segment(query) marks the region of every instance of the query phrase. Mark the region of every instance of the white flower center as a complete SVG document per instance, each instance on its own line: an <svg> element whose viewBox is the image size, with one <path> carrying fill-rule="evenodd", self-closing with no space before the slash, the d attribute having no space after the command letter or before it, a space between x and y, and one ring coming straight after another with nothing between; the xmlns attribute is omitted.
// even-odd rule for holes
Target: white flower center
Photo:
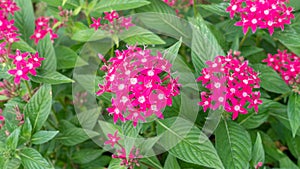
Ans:
<svg viewBox="0 0 300 169"><path fill-rule="evenodd" d="M157 111L157 106L155 105L151 105L151 110L156 111Z"/></svg>
<svg viewBox="0 0 300 169"><path fill-rule="evenodd" d="M252 24L256 24L257 23L257 19L253 18L255 19L252 19L251 23L252 21Z"/></svg>
<svg viewBox="0 0 300 169"><path fill-rule="evenodd" d="M219 102L223 102L224 101L224 97L219 97L218 100Z"/></svg>
<svg viewBox="0 0 300 169"><path fill-rule="evenodd" d="M221 86L222 85L218 82L214 84L215 88L220 88Z"/></svg>
<svg viewBox="0 0 300 169"><path fill-rule="evenodd" d="M267 15L269 14L269 10L264 10L264 14Z"/></svg>
<svg viewBox="0 0 300 169"><path fill-rule="evenodd" d="M118 115L120 112L118 108L116 108L115 111L116 114Z"/></svg>
<svg viewBox="0 0 300 169"><path fill-rule="evenodd" d="M209 79L210 78L210 74L209 76L208 74L204 76L205 79Z"/></svg>
<svg viewBox="0 0 300 169"><path fill-rule="evenodd" d="M159 94L158 97L159 100L165 99L163 98L165 97L164 94Z"/></svg>
<svg viewBox="0 0 300 169"><path fill-rule="evenodd" d="M251 12L255 12L256 11L256 7L254 6L253 5L250 9Z"/></svg>
<svg viewBox="0 0 300 169"><path fill-rule="evenodd" d="M233 12L234 11L237 9L237 5L233 5L232 8Z"/></svg>
<svg viewBox="0 0 300 169"><path fill-rule="evenodd" d="M271 26L273 25L273 22L272 21L268 21L268 25Z"/></svg>
<svg viewBox="0 0 300 169"><path fill-rule="evenodd" d="M240 110L240 106L236 105L234 108L235 111L239 111Z"/></svg>
<svg viewBox="0 0 300 169"><path fill-rule="evenodd" d="M122 96L121 101L121 102L126 103L128 100L129 99L125 96Z"/></svg>
<svg viewBox="0 0 300 169"><path fill-rule="evenodd" d="M284 76L285 80L289 80L289 76L285 76L285 78Z"/></svg>
<svg viewBox="0 0 300 169"><path fill-rule="evenodd" d="M124 84L120 84L118 87L119 90L123 90L125 87L125 85Z"/></svg>
<svg viewBox="0 0 300 169"><path fill-rule="evenodd" d="M244 84L248 84L248 80L244 79L243 82Z"/></svg>
<svg viewBox="0 0 300 169"><path fill-rule="evenodd" d="M243 94L243 97L245 97L249 95L245 92L243 92L242 96Z"/></svg>
<svg viewBox="0 0 300 169"><path fill-rule="evenodd" d="M131 84L133 85L137 83L137 78L131 78L130 81Z"/></svg>
<svg viewBox="0 0 300 169"><path fill-rule="evenodd" d="M147 72L148 76L153 76L154 74L153 70L150 70Z"/></svg>
<svg viewBox="0 0 300 169"><path fill-rule="evenodd" d="M40 38L41 36L40 32L39 34L38 32L36 35L36 38Z"/></svg>
<svg viewBox="0 0 300 169"><path fill-rule="evenodd" d="M18 77L19 76L23 75L23 71L22 70L18 70L17 73Z"/></svg>
<svg viewBox="0 0 300 169"><path fill-rule="evenodd" d="M140 96L138 99L138 100L140 103L144 103L145 101L145 97L144 96Z"/></svg>
<svg viewBox="0 0 300 169"><path fill-rule="evenodd" d="M232 88L229 90L233 93L235 93L236 90L233 88Z"/></svg>
<svg viewBox="0 0 300 169"><path fill-rule="evenodd" d="M16 59L17 61L21 61L23 59L22 56L17 56Z"/></svg>
<svg viewBox="0 0 300 169"><path fill-rule="evenodd" d="M126 75L130 75L131 71L130 70L126 70L125 73Z"/></svg>

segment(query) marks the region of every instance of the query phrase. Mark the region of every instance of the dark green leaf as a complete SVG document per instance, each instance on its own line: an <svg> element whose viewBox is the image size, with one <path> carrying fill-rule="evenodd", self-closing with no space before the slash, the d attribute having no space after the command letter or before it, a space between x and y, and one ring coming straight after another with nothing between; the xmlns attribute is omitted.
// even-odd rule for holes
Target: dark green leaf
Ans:
<svg viewBox="0 0 300 169"><path fill-rule="evenodd" d="M33 144L42 144L47 142L54 138L59 132L57 131L39 131L37 132L33 135L31 140Z"/></svg>
<svg viewBox="0 0 300 169"><path fill-rule="evenodd" d="M280 166L281 169L299 169L299 167L291 161L288 157L283 157L285 158L282 158L279 160Z"/></svg>
<svg viewBox="0 0 300 169"><path fill-rule="evenodd" d="M55 48L55 50L57 61L57 69L67 69L74 68L76 66L80 66L87 65L87 63L80 58L77 54L76 52L75 52L71 49L65 46L59 46Z"/></svg>
<svg viewBox="0 0 300 169"><path fill-rule="evenodd" d="M24 139L25 142L29 140L30 140L32 131L32 126L29 118L27 117L25 120L24 124L22 125L21 134L21 138Z"/></svg>
<svg viewBox="0 0 300 169"><path fill-rule="evenodd" d="M164 165L164 169L180 169L180 167L175 157L170 154L169 154L166 160Z"/></svg>
<svg viewBox="0 0 300 169"><path fill-rule="evenodd" d="M168 60L169 60L170 63L173 64L177 56L182 43L182 39L181 38L178 42L167 49L165 51L164 58Z"/></svg>
<svg viewBox="0 0 300 169"><path fill-rule="evenodd" d="M64 145L69 146L73 146L83 142L89 139L90 138L94 137L98 135L98 133L91 131L82 129L82 128L73 127L62 131L60 135L56 138Z"/></svg>
<svg viewBox="0 0 300 169"><path fill-rule="evenodd" d="M40 74L38 74L35 76L31 76L31 78L30 79L35 82L40 83L50 84L54 85L57 84L70 83L74 82L73 80L67 77L60 73L55 71L56 72L48 72Z"/></svg>
<svg viewBox="0 0 300 169"><path fill-rule="evenodd" d="M175 10L162 1L158 0L147 0L152 3L148 4L150 5L146 5L142 7L136 9L135 11L141 13L153 12L158 13L165 13L173 15L176 15Z"/></svg>
<svg viewBox="0 0 300 169"><path fill-rule="evenodd" d="M34 132L40 129L41 129L48 117L51 111L52 101L52 96L51 85L45 84L34 94L34 95L27 104L25 108L25 117L29 117L29 118L31 122L32 126Z"/></svg>
<svg viewBox="0 0 300 169"><path fill-rule="evenodd" d="M34 53L36 52L35 49L34 49L26 42L22 39L21 39L18 41L13 43L12 45L12 49L18 49L24 52L29 52Z"/></svg>
<svg viewBox="0 0 300 169"><path fill-rule="evenodd" d="M145 0L102 0L94 7L94 11L100 11L102 12L107 11L109 12L113 10L117 11L121 10L125 10L137 8L148 4L151 3Z"/></svg>
<svg viewBox="0 0 300 169"><path fill-rule="evenodd" d="M21 38L25 40L28 44L32 44L32 41L30 40L30 36L33 35L35 27L35 18L32 4L31 0L23 1L25 0L15 0L15 1L20 8L20 10L15 13L14 16L15 21L14 24L19 30L20 35L21 33Z"/></svg>
<svg viewBox="0 0 300 169"><path fill-rule="evenodd" d="M104 151L103 150L87 149L81 149L83 150L76 151L72 156L72 158L76 163L81 164L85 164L90 162L96 159L100 156L101 156Z"/></svg>
<svg viewBox="0 0 300 169"><path fill-rule="evenodd" d="M218 127L215 132L216 142L216 148L225 167L226 168L234 169L249 168L249 162L251 158L251 154L252 148L250 136L248 132L242 127L236 123L231 121L227 121L223 119L220 123Z"/></svg>
<svg viewBox="0 0 300 169"><path fill-rule="evenodd" d="M94 29L88 29L86 30L81 30L75 33L72 37L72 39L76 41L83 42L94 41L103 39L110 36L109 35L106 31L99 30L95 31Z"/></svg>
<svg viewBox="0 0 300 169"><path fill-rule="evenodd" d="M41 40L40 40L37 46L37 51L39 52L39 56L44 58L46 59L42 61L42 66L39 68L44 72L52 72L56 71L57 63L55 53L52 42L51 42L49 34L48 34Z"/></svg>
<svg viewBox="0 0 300 169"><path fill-rule="evenodd" d="M288 112L288 117L290 124L292 132L293 137L295 137L296 133L300 126L300 95L295 93L294 93L289 96L288 107L288 109L287 114Z"/></svg>
<svg viewBox="0 0 300 169"><path fill-rule="evenodd" d="M47 169L51 168L51 167L47 161L41 156L39 152L38 153L35 149L29 148L25 148L20 151L21 161L22 159L22 165L27 169Z"/></svg>
<svg viewBox="0 0 300 169"><path fill-rule="evenodd" d="M268 91L281 94L286 93L290 91L290 89L280 76L270 67L266 65L260 64L257 64L253 65L253 67L256 71L260 73L261 84L260 82L261 87Z"/></svg>
<svg viewBox="0 0 300 169"><path fill-rule="evenodd" d="M255 142L253 148L252 154L252 158L251 162L252 166L254 166L258 164L258 162L260 162L264 163L265 159L264 147L263 146L261 137L259 133L257 133L256 141Z"/></svg>
<svg viewBox="0 0 300 169"><path fill-rule="evenodd" d="M203 5L205 4L200 4L199 6L208 11L221 16L229 17L229 13L225 11L227 10L226 9L229 5L229 4L225 2L223 3L212 4L206 5L208 4Z"/></svg>

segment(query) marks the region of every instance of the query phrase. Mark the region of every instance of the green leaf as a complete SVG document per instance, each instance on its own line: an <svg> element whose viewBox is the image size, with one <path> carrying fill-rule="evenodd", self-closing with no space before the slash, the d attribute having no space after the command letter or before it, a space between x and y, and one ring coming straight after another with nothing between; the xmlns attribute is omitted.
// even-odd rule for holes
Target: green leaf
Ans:
<svg viewBox="0 0 300 169"><path fill-rule="evenodd" d="M42 65L40 68L41 70L42 68L43 72L52 72L56 71L57 63L55 53L52 42L51 42L49 34L48 34L41 40L40 40L37 46L37 51L39 52L39 56L44 58L46 59L42 61Z"/></svg>
<svg viewBox="0 0 300 169"><path fill-rule="evenodd" d="M83 142L89 139L90 138L94 137L98 135L98 133L92 131L81 129L83 128L71 127L73 128L68 128L62 131L60 135L56 138L64 145L69 146L73 146Z"/></svg>
<svg viewBox="0 0 300 169"><path fill-rule="evenodd" d="M94 11L99 11L103 12L105 11L109 12L113 10L117 11L124 10L132 9L140 7L151 3L145 0L102 0L94 7Z"/></svg>
<svg viewBox="0 0 300 169"><path fill-rule="evenodd" d="M48 72L40 74L38 74L35 76L31 76L30 79L35 82L40 83L51 84L53 85L66 83L70 83L74 82L73 80L67 77L60 73L55 71L56 72Z"/></svg>
<svg viewBox="0 0 300 169"><path fill-rule="evenodd" d="M14 19L15 19L14 25L20 30L18 30L21 35L21 38L25 40L28 44L32 44L32 40L30 40L30 36L33 35L35 27L35 18L32 4L31 0L23 1L25 0L15 0L16 4L20 7L20 11L19 9L14 15Z"/></svg>
<svg viewBox="0 0 300 169"><path fill-rule="evenodd" d="M34 52L36 52L35 49L34 49L26 42L22 39L21 40L21 37L19 41L13 43L12 45L12 49L16 49L14 50L18 49L24 52L36 53Z"/></svg>
<svg viewBox="0 0 300 169"><path fill-rule="evenodd" d="M80 42L84 42L100 40L105 38L109 37L109 34L105 31L99 30L95 31L94 29L89 29L85 30L82 30L78 31L72 36L72 40L78 41Z"/></svg>
<svg viewBox="0 0 300 169"><path fill-rule="evenodd" d="M19 169L21 162L20 160L16 158L12 158L12 159L6 161L5 165L4 163L4 168L2 169Z"/></svg>
<svg viewBox="0 0 300 169"><path fill-rule="evenodd" d="M300 168L289 159L291 158L285 157L283 158L282 158L279 160L280 166L281 169L298 169Z"/></svg>
<svg viewBox="0 0 300 169"><path fill-rule="evenodd" d="M142 7L135 9L136 12L141 13L147 13L151 12L160 13L165 13L173 15L177 15L176 14L175 10L168 5L162 1L158 0L148 0L150 3L151 1L151 3Z"/></svg>
<svg viewBox="0 0 300 169"><path fill-rule="evenodd" d="M265 155L263 146L261 137L259 133L257 133L257 135L255 143L253 147L252 155L252 159L251 162L252 166L254 166L258 164L258 162L260 162L264 163L265 159Z"/></svg>
<svg viewBox="0 0 300 169"><path fill-rule="evenodd" d="M21 137L26 143L29 139L30 141L32 130L32 126L29 118L27 117L25 120L24 124L22 125L21 132Z"/></svg>
<svg viewBox="0 0 300 169"><path fill-rule="evenodd" d="M229 13L225 11L227 10L226 9L229 5L228 3L224 2L225 3L208 4L210 5L204 4L200 4L199 6L204 9L215 14L222 16L229 17Z"/></svg>
<svg viewBox="0 0 300 169"><path fill-rule="evenodd" d="M220 123L218 127L215 132L216 142L216 148L225 167L226 168L234 169L249 168L249 162L251 158L251 151L252 149L250 136L248 132L242 127L236 123L231 121L226 121L224 118Z"/></svg>
<svg viewBox="0 0 300 169"><path fill-rule="evenodd" d="M300 56L300 42L299 44L300 38L300 31L299 24L293 24L295 25L286 26L284 31L279 31L274 33L273 37L276 38L284 45L294 53Z"/></svg>
<svg viewBox="0 0 300 169"><path fill-rule="evenodd" d="M168 60L169 60L170 63L173 64L177 56L182 43L182 39L179 40L179 41L167 49L165 51L164 58Z"/></svg>
<svg viewBox="0 0 300 169"><path fill-rule="evenodd" d="M134 27L130 27L129 30L127 30L121 33L119 36L120 39L125 41L128 44L133 45L137 44L141 45L146 44L144 45L151 44L165 44L165 43L160 37L153 33L148 30L145 29L137 26L132 26Z"/></svg>
<svg viewBox="0 0 300 169"><path fill-rule="evenodd" d="M59 132L57 131L39 131L35 133L32 137L32 143L35 144L42 144L47 142L53 139Z"/></svg>
<svg viewBox="0 0 300 169"><path fill-rule="evenodd" d="M256 64L252 66L255 70L256 71L260 73L260 77L261 81L260 83L261 87L268 91L281 94L289 92L290 90L289 86L285 83L281 77L277 74L275 70L274 70L270 67L266 65L260 64Z"/></svg>
<svg viewBox="0 0 300 169"><path fill-rule="evenodd" d="M45 84L34 94L34 95L26 105L24 112L25 112L25 117L30 119L31 125L32 123L33 132L37 131L42 128L42 127L47 119L51 111L52 101L52 96L51 85Z"/></svg>
<svg viewBox="0 0 300 169"><path fill-rule="evenodd" d="M47 169L51 168L51 167L47 161L41 156L39 152L38 153L35 149L29 148L25 148L21 150L20 153L22 164L26 169Z"/></svg>
<svg viewBox="0 0 300 169"><path fill-rule="evenodd" d="M83 150L76 151L72 156L72 160L77 163L80 164L85 164L90 162L96 159L101 156L104 151L103 150L89 149L81 149Z"/></svg>
<svg viewBox="0 0 300 169"><path fill-rule="evenodd" d="M180 169L180 167L175 157L170 154L169 154L166 160L164 165L164 169Z"/></svg>
<svg viewBox="0 0 300 169"><path fill-rule="evenodd" d="M288 117L290 124L292 132L293 137L295 137L296 133L300 126L300 98L299 94L294 93L289 96L288 107Z"/></svg>
<svg viewBox="0 0 300 169"><path fill-rule="evenodd" d="M224 167L213 145L204 133L200 131L197 127L193 126L191 122L181 118L168 118L168 119L156 121L158 125L158 131L163 131L164 137L160 141L161 145L163 145L166 149L170 148L169 153L174 156L182 160L187 162L192 163L203 166L214 168L224 168ZM181 141L172 148L168 145L174 145L174 143ZM175 119L177 121L174 123Z"/></svg>
<svg viewBox="0 0 300 169"><path fill-rule="evenodd" d="M126 169L126 168L123 164L123 167L121 164L122 160L117 158L112 158L109 164L108 169Z"/></svg>
<svg viewBox="0 0 300 169"><path fill-rule="evenodd" d="M9 136L6 141L6 145L10 148L14 150L17 148L20 134L20 128L18 128L14 130Z"/></svg>
<svg viewBox="0 0 300 169"><path fill-rule="evenodd" d="M197 73L199 76L205 62L209 60L213 60L215 57L220 55L224 56L224 52L221 47L218 43L217 39L215 37L209 29L202 18L193 18L189 20L193 23L192 32L193 30L192 42L191 46L193 53L192 58L193 64Z"/></svg>
<svg viewBox="0 0 300 169"><path fill-rule="evenodd" d="M88 64L80 58L75 51L74 51L68 47L64 46L59 46L55 48L56 57L57 61L57 69L67 69L74 68L76 66L83 66Z"/></svg>
<svg viewBox="0 0 300 169"><path fill-rule="evenodd" d="M67 1L64 6L64 8L68 8L67 9L76 7L80 5L78 0L67 0ZM47 5L48 5L52 6L57 7L62 5L62 0L40 0L47 3Z"/></svg>

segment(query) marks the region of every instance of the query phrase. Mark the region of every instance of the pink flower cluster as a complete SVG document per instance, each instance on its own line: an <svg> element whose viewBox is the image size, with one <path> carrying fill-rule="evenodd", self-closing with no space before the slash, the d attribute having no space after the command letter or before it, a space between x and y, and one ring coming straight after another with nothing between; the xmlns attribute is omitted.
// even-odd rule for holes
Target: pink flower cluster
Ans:
<svg viewBox="0 0 300 169"><path fill-rule="evenodd" d="M0 4L0 63L2 63L6 61L4 56L10 53L10 50L6 49L6 45L12 46L11 45L11 44L19 40L18 38L19 34L18 33L17 34L18 30L14 25L14 20L9 20L9 14L14 15L15 12L20 9L19 8L13 0L2 0Z"/></svg>
<svg viewBox="0 0 300 169"><path fill-rule="evenodd" d="M286 50L282 51L278 50L278 53L273 55L272 54L268 54L268 58L264 59L263 62L266 62L268 66L272 67L272 68L280 74L282 78L287 84L292 85L296 84L300 84L300 58L296 55L293 53L287 53L287 51Z"/></svg>
<svg viewBox="0 0 300 169"><path fill-rule="evenodd" d="M2 116L2 109L0 109L0 130L1 130L5 123L5 118L6 117Z"/></svg>
<svg viewBox="0 0 300 169"><path fill-rule="evenodd" d="M139 120L144 121L146 117L150 117L155 114L159 118L164 118L161 110L167 106L172 106L172 97L179 94L179 88L178 79L173 79L170 74L171 74L170 69L171 65L168 60L164 59L159 51L156 56L151 55L151 50L144 49L134 46L128 46L128 49L121 51L117 50L115 51L116 57L110 59L109 62L112 63L108 65L101 55L100 56L105 64L101 69L102 70L107 72L104 83L104 85L99 84L100 89L97 93L98 96L106 92L110 92L115 94L115 98L112 98L112 107L108 108L107 110L113 117L115 124L119 119L123 122L130 120L133 121L133 125L136 126Z"/></svg>
<svg viewBox="0 0 300 169"><path fill-rule="evenodd" d="M44 16L37 18L35 22L35 26L36 26L34 34L29 38L34 39L36 45L37 43L38 45L39 40L43 39L48 33L50 34L50 38L53 42L54 40L54 39L58 38L58 35L53 31L52 26L54 26L58 21L55 19L48 17L42 17ZM53 20L51 24L51 19Z"/></svg>
<svg viewBox="0 0 300 169"><path fill-rule="evenodd" d="M259 84L260 80L257 73L249 66L247 61L243 62L229 52L228 56L218 56L212 61L207 61L208 68L204 68L202 71L202 75L196 80L203 82L202 83L205 87L211 91L209 92L201 92L201 102L198 104L202 106L205 112L209 107L213 110L219 109L218 108L223 105L225 110L232 113L232 119L236 119L239 114L247 114L248 110L244 107L249 103L248 108L254 107L255 111L258 112L258 105L262 104L262 101L258 99L260 99L260 92L255 90L261 86Z"/></svg>
<svg viewBox="0 0 300 169"><path fill-rule="evenodd" d="M115 135L109 134L108 135L109 140L108 140L103 144L107 145L111 145L111 146L113 149L116 143L121 149L117 150L117 154L112 155L112 158L117 158L122 160L120 165L124 166L129 169L133 169L136 166L140 166L138 159L142 158L143 156L139 154L139 149L133 147L127 156L126 151L126 150L119 142L119 141L121 138L116 135L118 135L118 131L117 131L113 134Z"/></svg>
<svg viewBox="0 0 300 169"><path fill-rule="evenodd" d="M104 12L105 15L104 18L97 18L99 19L92 18L93 24L90 25L90 27L96 29L94 30L98 30L100 28L103 30L109 31L112 34L120 32L125 29L127 30L134 25L132 22L132 21L131 17L127 18L123 17L120 17L118 13L115 11L111 11L113 12ZM101 20L104 20L104 24L101 24Z"/></svg>
<svg viewBox="0 0 300 169"><path fill-rule="evenodd" d="M286 4L289 0L230 0L230 6L225 11L230 12L230 16L232 19L236 13L240 16L241 20L234 25L238 26L242 26L244 34L248 33L247 32L249 27L250 27L254 33L258 27L262 29L268 29L270 34L272 35L274 31L274 28L281 28L283 31L285 23L286 25L291 23L290 19L294 18L293 12L292 14L293 8L291 7L287 7Z"/></svg>
<svg viewBox="0 0 300 169"><path fill-rule="evenodd" d="M8 73L14 76L14 81L16 84L20 84L21 79L28 80L29 80L28 74L30 73L31 74L34 76L36 75L36 68L40 67L41 65L41 61L45 60L43 59L45 58L40 58L38 52L34 53L36 54L31 54L27 52L23 53L22 53L18 50L16 50L16 54L12 55L12 54L8 56L13 60L13 64L15 65L15 68L8 70Z"/></svg>

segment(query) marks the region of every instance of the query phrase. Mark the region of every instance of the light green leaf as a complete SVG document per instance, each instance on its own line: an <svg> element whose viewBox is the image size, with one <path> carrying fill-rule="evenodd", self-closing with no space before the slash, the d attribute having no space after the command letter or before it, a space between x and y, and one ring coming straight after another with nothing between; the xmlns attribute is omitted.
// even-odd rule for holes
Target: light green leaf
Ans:
<svg viewBox="0 0 300 169"><path fill-rule="evenodd" d="M199 6L204 9L215 14L222 16L229 17L229 13L225 11L227 10L226 9L229 5L229 3L225 2L223 3L213 3L208 5L206 4L200 4Z"/></svg>
<svg viewBox="0 0 300 169"><path fill-rule="evenodd" d="M75 127L64 129L61 133L57 138L63 145L69 146L73 146L83 142L89 139L90 138L94 137L98 135L98 133L89 130L85 130L81 128L78 128L74 126Z"/></svg>
<svg viewBox="0 0 300 169"><path fill-rule="evenodd" d="M72 36L72 40L79 41L79 42L83 42L94 41L103 39L107 37L109 37L109 33L108 33L105 31L99 30L95 31L94 29L89 29L85 30L81 30L77 32Z"/></svg>
<svg viewBox="0 0 300 169"><path fill-rule="evenodd" d="M44 72L52 72L56 71L57 63L55 53L52 42L51 42L49 34L48 34L41 40L40 40L37 46L37 50L39 53L39 57L45 58L46 59L42 61L42 66L38 69L40 69Z"/></svg>
<svg viewBox="0 0 300 169"><path fill-rule="evenodd" d="M24 52L29 52L34 53L36 52L35 49L34 49L26 42L22 39L21 39L18 41L13 43L12 45L12 49L16 49L14 50L18 49Z"/></svg>
<svg viewBox="0 0 300 169"><path fill-rule="evenodd" d="M223 169L224 167L213 145L204 133L203 133L195 126L190 129L190 126L194 126L190 122L184 119L180 118L181 120L174 123L175 118L170 118L168 119L156 121L158 125L158 129L159 133L164 132L164 137L160 141L161 145L164 145L166 149L170 148L169 153L174 156L182 160L187 162L192 163L203 166L214 168L218 168ZM179 141L175 146L171 148L167 145L171 145Z"/></svg>
<svg viewBox="0 0 300 169"><path fill-rule="evenodd" d="M270 67L266 65L260 64L256 64L252 66L255 70L256 71L260 73L260 75L259 77L261 80L260 84L262 88L263 88L268 91L281 94L286 93L290 91L290 89L280 76Z"/></svg>
<svg viewBox="0 0 300 169"><path fill-rule="evenodd" d="M164 13L173 15L177 15L176 14L175 10L168 5L162 1L158 0L148 0L150 3L151 1L151 3L142 7L135 9L136 12L141 13L153 12L158 13Z"/></svg>
<svg viewBox="0 0 300 169"><path fill-rule="evenodd" d="M295 164L293 163L289 157L283 157L285 158L281 158L279 161L280 165L280 169L299 169L299 167Z"/></svg>
<svg viewBox="0 0 300 169"><path fill-rule="evenodd" d="M14 24L19 30L18 30L21 35L21 38L25 40L27 43L31 45L32 44L32 40L30 40L30 36L33 35L35 27L35 18L33 9L32 2L31 0L23 1L25 0L15 0L16 4L20 7L20 10L15 13L14 16L15 21Z"/></svg>
<svg viewBox="0 0 300 169"><path fill-rule="evenodd" d="M25 120L24 124L22 125L21 132L21 137L26 143L29 139L30 141L32 130L32 126L29 118L27 117Z"/></svg>
<svg viewBox="0 0 300 169"><path fill-rule="evenodd" d="M22 164L26 169L47 169L51 168L51 167L47 161L41 156L39 152L34 149L30 148L25 148L21 150L20 153Z"/></svg>
<svg viewBox="0 0 300 169"><path fill-rule="evenodd" d="M216 142L216 148L225 167L226 168L234 169L249 168L249 162L251 158L251 154L252 148L250 136L248 132L242 127L236 123L231 121L226 121L224 118L220 123L218 127L215 132Z"/></svg>
<svg viewBox="0 0 300 169"><path fill-rule="evenodd" d="M263 146L261 137L259 133L257 133L256 141L255 142L253 148L252 154L252 158L251 162L252 166L254 166L258 164L258 162L260 162L264 163L265 159L265 155L264 148Z"/></svg>
<svg viewBox="0 0 300 169"><path fill-rule="evenodd" d="M288 117L292 132L293 137L295 137L296 133L300 126L300 95L295 93L292 93L289 97L288 105L288 109L287 114L288 112Z"/></svg>
<svg viewBox="0 0 300 169"><path fill-rule="evenodd" d="M47 142L53 139L59 132L60 131L39 131L37 132L33 135L31 140L33 144L42 144Z"/></svg>
<svg viewBox="0 0 300 169"><path fill-rule="evenodd" d="M113 10L117 11L124 10L132 9L137 8L148 4L151 3L145 0L102 0L94 7L94 11L99 11L103 12L105 11L109 12Z"/></svg>
<svg viewBox="0 0 300 169"><path fill-rule="evenodd" d="M70 83L74 82L73 80L67 77L60 73L55 71L56 72L48 72L40 74L38 74L35 76L31 76L30 79L35 82L40 83L51 84L53 85L66 83Z"/></svg>
<svg viewBox="0 0 300 169"><path fill-rule="evenodd" d="M74 68L76 66L83 66L88 64L80 58L75 51L74 51L68 47L64 46L59 46L55 48L56 57L57 61L57 69L67 69Z"/></svg>
<svg viewBox="0 0 300 169"><path fill-rule="evenodd" d="M145 29L137 26L132 26L134 27L130 27L129 30L127 30L123 32L119 35L119 38L123 40L128 44L133 45L137 44L141 45L146 44L144 45L151 44L165 44L165 43L160 37L153 33L148 30Z"/></svg>
<svg viewBox="0 0 300 169"><path fill-rule="evenodd" d="M4 165L4 168L2 169L19 169L19 168L21 164L21 163L20 159L16 158L12 158L12 159L6 161Z"/></svg>
<svg viewBox="0 0 300 169"><path fill-rule="evenodd" d="M125 169L127 168L123 165L124 166L120 165L122 161L121 159L116 158L112 158L109 164L108 169Z"/></svg>
<svg viewBox="0 0 300 169"><path fill-rule="evenodd" d="M17 148L20 134L20 128L18 128L14 130L9 136L6 141L6 145L10 148L14 150Z"/></svg>
<svg viewBox="0 0 300 169"><path fill-rule="evenodd" d="M164 58L168 60L169 60L170 63L173 64L177 56L182 43L182 39L181 38L178 42L167 49L165 51Z"/></svg>
<svg viewBox="0 0 300 169"><path fill-rule="evenodd" d="M164 165L164 169L180 169L180 167L175 157L170 154L169 154L166 160Z"/></svg>
<svg viewBox="0 0 300 169"><path fill-rule="evenodd" d="M24 112L25 112L25 117L27 118L28 116L32 125L33 131L33 132L37 131L42 128L42 127L47 119L51 111L52 101L52 96L51 85L45 84L34 94L34 95L26 105Z"/></svg>

